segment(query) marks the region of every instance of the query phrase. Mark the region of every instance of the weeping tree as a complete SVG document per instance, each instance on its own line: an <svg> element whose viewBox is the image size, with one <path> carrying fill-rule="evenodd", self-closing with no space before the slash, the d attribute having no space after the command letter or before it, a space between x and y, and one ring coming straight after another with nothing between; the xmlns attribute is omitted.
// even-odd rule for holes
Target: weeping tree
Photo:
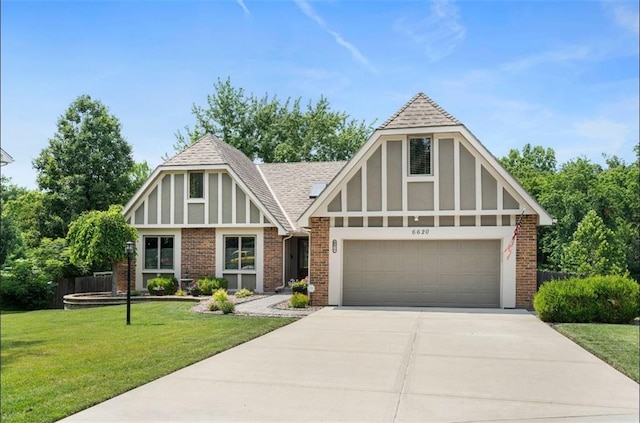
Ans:
<svg viewBox="0 0 640 423"><path fill-rule="evenodd" d="M99 268L106 265L110 265L113 271L112 290L112 295L117 295L117 264L127 258L125 247L126 242L137 240L137 230L126 222L122 210L122 206L110 206L107 211L91 211L83 213L70 224L67 238L70 251L70 261L75 265L85 270Z"/></svg>

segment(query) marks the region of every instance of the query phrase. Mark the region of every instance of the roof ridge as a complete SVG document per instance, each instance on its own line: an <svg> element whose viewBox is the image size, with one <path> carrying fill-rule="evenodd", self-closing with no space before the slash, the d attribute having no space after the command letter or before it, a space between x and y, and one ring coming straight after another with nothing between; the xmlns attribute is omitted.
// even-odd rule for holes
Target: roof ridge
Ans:
<svg viewBox="0 0 640 423"><path fill-rule="evenodd" d="M424 96L424 93L420 92L415 95L408 101L398 110L386 120L383 124L379 126L379 128L383 128L385 127L392 121L396 118L414 102L418 98L422 95Z"/></svg>
<svg viewBox="0 0 640 423"><path fill-rule="evenodd" d="M403 114L410 107L419 99L423 99L436 111L442 115L445 119L449 120L455 124L461 124L461 122L450 113L447 111L428 96L422 92L420 92L415 95L397 111L391 116L383 123L376 129L384 129Z"/></svg>
<svg viewBox="0 0 640 423"><path fill-rule="evenodd" d="M420 95L420 94L425 97L428 102L437 110L442 113L446 117L452 120L457 124L461 124L461 122L450 113L424 93L420 92L422 93L417 94Z"/></svg>
<svg viewBox="0 0 640 423"><path fill-rule="evenodd" d="M267 179L260 168L258 164L255 164L255 167L263 180L265 184L271 195L280 209L287 221L290 225L292 229L296 230L296 226L293 222L273 190Z"/></svg>

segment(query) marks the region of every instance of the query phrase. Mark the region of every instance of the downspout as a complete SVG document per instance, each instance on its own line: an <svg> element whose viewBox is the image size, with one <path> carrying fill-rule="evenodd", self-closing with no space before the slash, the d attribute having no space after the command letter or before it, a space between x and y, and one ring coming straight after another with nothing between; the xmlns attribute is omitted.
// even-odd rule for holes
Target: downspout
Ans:
<svg viewBox="0 0 640 423"><path fill-rule="evenodd" d="M283 272L282 279L282 285L279 287L275 287L275 292L277 293L284 289L286 286L285 263L286 265L286 247L285 242L293 237L293 234L292 234L282 239L282 250L283 254L282 263L282 268Z"/></svg>

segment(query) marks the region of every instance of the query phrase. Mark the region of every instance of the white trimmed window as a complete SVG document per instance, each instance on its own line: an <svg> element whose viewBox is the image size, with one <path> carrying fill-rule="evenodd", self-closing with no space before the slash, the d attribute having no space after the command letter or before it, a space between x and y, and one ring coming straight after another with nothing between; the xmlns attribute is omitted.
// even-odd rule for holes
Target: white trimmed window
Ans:
<svg viewBox="0 0 640 423"><path fill-rule="evenodd" d="M409 176L420 175L432 175L432 169L431 156L432 146L431 137L426 136L424 137L415 137L409 139Z"/></svg>
<svg viewBox="0 0 640 423"><path fill-rule="evenodd" d="M166 269L170 270L174 268L174 236L144 236L144 266L145 270L157 270Z"/></svg>
<svg viewBox="0 0 640 423"><path fill-rule="evenodd" d="M204 198L204 172L189 172L189 199L200 199Z"/></svg>
<svg viewBox="0 0 640 423"><path fill-rule="evenodd" d="M224 236L224 270L255 270L256 236Z"/></svg>

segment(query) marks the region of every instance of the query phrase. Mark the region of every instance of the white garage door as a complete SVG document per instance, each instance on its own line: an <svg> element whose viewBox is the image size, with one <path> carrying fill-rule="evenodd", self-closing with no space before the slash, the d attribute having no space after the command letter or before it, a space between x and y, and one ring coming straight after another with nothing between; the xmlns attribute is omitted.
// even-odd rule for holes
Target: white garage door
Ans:
<svg viewBox="0 0 640 423"><path fill-rule="evenodd" d="M343 260L343 305L469 307L499 307L500 277L500 240L430 241L411 240L407 241L345 240Z"/></svg>

